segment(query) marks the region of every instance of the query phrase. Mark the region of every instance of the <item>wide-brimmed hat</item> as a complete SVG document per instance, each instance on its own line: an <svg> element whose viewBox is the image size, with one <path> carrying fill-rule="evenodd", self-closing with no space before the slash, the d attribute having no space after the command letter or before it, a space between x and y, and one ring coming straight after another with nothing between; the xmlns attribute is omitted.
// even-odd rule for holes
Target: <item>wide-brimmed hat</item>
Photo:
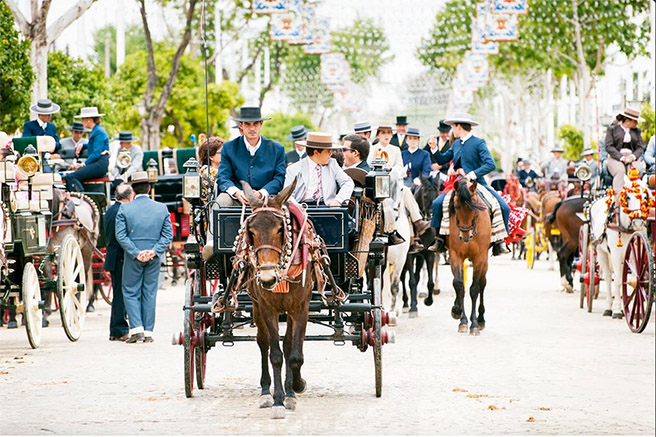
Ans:
<svg viewBox="0 0 656 437"><path fill-rule="evenodd" d="M368 172L361 168L354 167L352 168L347 168L343 171L359 186L364 187L366 183L366 177Z"/></svg>
<svg viewBox="0 0 656 437"><path fill-rule="evenodd" d="M396 119L396 125L408 125L407 118L407 116L397 116Z"/></svg>
<svg viewBox="0 0 656 437"><path fill-rule="evenodd" d="M564 149L561 144L556 144L552 150L550 151L551 153L556 152L564 152Z"/></svg>
<svg viewBox="0 0 656 437"><path fill-rule="evenodd" d="M468 124L472 126L477 126L480 124L472 119L470 114L466 113L455 113L448 117L444 121L444 123L450 126L456 124Z"/></svg>
<svg viewBox="0 0 656 437"><path fill-rule="evenodd" d="M421 137L419 128L414 127L410 127L407 129L406 136Z"/></svg>
<svg viewBox="0 0 656 437"><path fill-rule="evenodd" d="M343 149L343 145L337 145L333 144L333 139L331 134L323 132L308 132L306 140L296 141L295 144L311 148L320 149Z"/></svg>
<svg viewBox="0 0 656 437"><path fill-rule="evenodd" d="M354 132L357 133L370 132L372 129L371 123L368 121L361 121L354 123Z"/></svg>
<svg viewBox="0 0 656 437"><path fill-rule="evenodd" d="M306 137L308 132L305 127L304 125L297 125L299 126L295 126L291 129L291 133L285 139L288 141L296 141L301 140Z"/></svg>
<svg viewBox="0 0 656 437"><path fill-rule="evenodd" d="M384 129L388 129L392 130L393 128L393 126L391 122L389 121L380 121L378 124L377 130Z"/></svg>
<svg viewBox="0 0 656 437"><path fill-rule="evenodd" d="M640 122L644 121L644 119L640 117L641 113L640 110L638 110L631 108L627 107L623 109L623 111L618 114L630 119Z"/></svg>
<svg viewBox="0 0 656 437"><path fill-rule="evenodd" d="M104 113L98 113L98 108L96 107L82 107L80 115L77 115L73 117L76 118L92 118L101 117L105 115Z"/></svg>
<svg viewBox="0 0 656 437"><path fill-rule="evenodd" d="M446 124L444 119L443 119L439 121L438 131L443 132L448 132L451 130L451 126L450 126L447 124Z"/></svg>
<svg viewBox="0 0 656 437"><path fill-rule="evenodd" d="M5 132L0 131L0 148L5 148L12 140Z"/></svg>
<svg viewBox="0 0 656 437"><path fill-rule="evenodd" d="M261 108L257 107L241 107L240 110L239 116L233 119L234 121L239 122L252 122L270 120L270 118L263 118L261 112Z"/></svg>
<svg viewBox="0 0 656 437"><path fill-rule="evenodd" d="M82 122L78 121L74 121L71 125L66 128L67 129L71 131L84 132L90 132L91 130L83 126Z"/></svg>
<svg viewBox="0 0 656 437"><path fill-rule="evenodd" d="M531 164L531 160L529 159L523 159L522 161L521 159L521 164Z"/></svg>
<svg viewBox="0 0 656 437"><path fill-rule="evenodd" d="M52 114L56 113L60 111L60 106L54 103L49 99L39 99L36 104L31 106L30 109L31 111L36 113L45 115Z"/></svg>
<svg viewBox="0 0 656 437"><path fill-rule="evenodd" d="M581 154L582 157L584 157L588 155L594 155L595 151L594 149L589 147L589 148L584 149L582 153Z"/></svg>
<svg viewBox="0 0 656 437"><path fill-rule="evenodd" d="M134 142L139 140L139 138L134 136L133 136L131 131L120 131L118 137L117 137L113 139L114 141L125 142Z"/></svg>
<svg viewBox="0 0 656 437"><path fill-rule="evenodd" d="M149 174L145 171L140 171L132 174L128 183L129 184L141 183L145 182L149 182L148 175Z"/></svg>

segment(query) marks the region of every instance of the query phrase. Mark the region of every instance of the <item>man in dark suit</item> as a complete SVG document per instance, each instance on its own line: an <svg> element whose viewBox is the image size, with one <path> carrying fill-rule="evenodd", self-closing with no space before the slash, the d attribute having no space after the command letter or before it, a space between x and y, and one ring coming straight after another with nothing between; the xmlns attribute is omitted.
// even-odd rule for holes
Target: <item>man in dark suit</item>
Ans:
<svg viewBox="0 0 656 437"><path fill-rule="evenodd" d="M479 124L474 122L469 114L459 113L444 121L453 128L453 132L456 140L446 153L438 155L438 164L447 165L452 162L454 171L471 180L476 180L478 184L486 188L497 200L500 206L506 231L509 232L508 224L510 209L507 204L494 189L488 186L484 178L485 175L495 170L496 166L484 140L472 135L471 128ZM436 228L437 241L430 249L440 252L445 250L445 239L439 232L442 216L442 207L446 193L439 196L432 204L433 214L431 226ZM508 252L503 241L498 241L493 244L493 255L499 255Z"/></svg>
<svg viewBox="0 0 656 437"><path fill-rule="evenodd" d="M126 341L129 337L129 326L127 320L127 314L123 297L122 282L122 273L124 261L124 251L116 239L115 232L116 216L122 204L129 202L133 199L134 193L130 185L125 184L121 184L116 187L115 196L116 202L106 211L104 224L107 250L103 269L110 272L112 284L113 296L110 320L110 341Z"/></svg>
<svg viewBox="0 0 656 437"><path fill-rule="evenodd" d="M395 145L403 150L407 149L408 146L405 139L407 131L408 124L407 120L407 116L396 116L396 133L392 137L389 144Z"/></svg>
<svg viewBox="0 0 656 437"><path fill-rule="evenodd" d="M37 119L24 123L22 137L35 136L52 136L55 140L55 151L59 150L61 146L56 127L51 121L52 115L60 111L60 106L53 103L48 99L37 100L37 104L31 106L30 110L37 114Z"/></svg>
<svg viewBox="0 0 656 437"><path fill-rule="evenodd" d="M444 123L444 119L439 121L438 131L439 135L430 137L424 149L431 155L431 175L435 177L438 171L442 174L442 180L446 180L448 170L448 166L440 166L437 161L438 152L442 153L446 153L451 146L451 142L449 136L452 127Z"/></svg>
<svg viewBox="0 0 656 437"><path fill-rule="evenodd" d="M369 155L370 147L368 140L363 136L355 134L344 136L344 142L343 146L345 169L352 168L360 168L368 173L371 169L366 160Z"/></svg>
<svg viewBox="0 0 656 437"><path fill-rule="evenodd" d="M299 125L292 128L291 133L286 138L287 141L293 142L295 149L289 152L287 152L285 156L286 164L288 166L296 162L305 157L305 147L298 145L298 142L307 139L307 131L304 125Z"/></svg>
<svg viewBox="0 0 656 437"><path fill-rule="evenodd" d="M218 173L218 181L220 194L217 199L219 206L236 206L247 205L248 201L242 190L241 181L247 181L255 191L255 195L260 198L277 194L282 189L285 178L286 168L284 147L280 144L264 137L259 134L264 120L269 120L262 117L260 107L241 107L239 118L235 119L243 131L243 136L225 143L221 152L221 160Z"/></svg>

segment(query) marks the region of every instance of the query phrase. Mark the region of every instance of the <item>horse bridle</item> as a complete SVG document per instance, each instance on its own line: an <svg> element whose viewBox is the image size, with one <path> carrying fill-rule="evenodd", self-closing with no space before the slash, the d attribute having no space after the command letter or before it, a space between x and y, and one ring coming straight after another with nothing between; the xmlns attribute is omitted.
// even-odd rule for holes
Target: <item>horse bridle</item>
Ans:
<svg viewBox="0 0 656 437"><path fill-rule="evenodd" d="M462 227L458 218L456 214L456 224L458 228L459 232L459 236L460 240L467 244L470 241L476 236L478 231L477 227L478 211L474 211L474 218L471 225L467 227ZM463 233L469 233L470 237L463 237Z"/></svg>

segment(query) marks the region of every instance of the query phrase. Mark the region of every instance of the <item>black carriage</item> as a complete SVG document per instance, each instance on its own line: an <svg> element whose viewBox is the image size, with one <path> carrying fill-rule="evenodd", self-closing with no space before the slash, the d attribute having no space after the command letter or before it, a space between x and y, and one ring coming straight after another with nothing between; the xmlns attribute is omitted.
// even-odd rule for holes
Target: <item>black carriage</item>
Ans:
<svg viewBox="0 0 656 437"><path fill-rule="evenodd" d="M173 335L172 344L184 346L184 375L186 396L191 398L195 380L198 388L204 388L207 352L217 345L231 346L238 342L257 340L254 335L240 334L237 328L253 325L253 307L247 290L235 289L236 278L246 265L233 266L234 246L243 218L251 212L240 208L216 208L212 210L198 203L200 179L195 170L197 163L185 164L191 167L183 183L186 198L192 202L193 231L196 241L184 245L190 277L186 284L183 331ZM356 188L351 208L316 207L307 209L309 217L319 235L325 243L330 259L325 261L330 281L324 294L314 290L310 304L309 323L326 328L326 333L307 335L304 340L330 341L338 345L350 343L364 353L370 346L374 353L376 397L382 395L382 345L395 342L394 332L384 327L396 325L396 317L383 311L381 301L381 276L387 237L375 231L365 254L366 265L373 278L368 290L363 288L362 267L353 251L353 238L348 229L359 229L361 217L373 217L380 230L380 206L379 202L363 201L363 188ZM370 190L378 189L379 193L368 198L389 197L389 178L387 174L376 182L382 175L374 171L367 176L371 182ZM200 249L205 244L203 231L207 220L214 220L214 241L205 242L213 246L214 256L204 261ZM231 303L218 312L213 312L213 303L218 299ZM342 299L335 299L338 285L345 292ZM286 321L283 314L279 320Z"/></svg>

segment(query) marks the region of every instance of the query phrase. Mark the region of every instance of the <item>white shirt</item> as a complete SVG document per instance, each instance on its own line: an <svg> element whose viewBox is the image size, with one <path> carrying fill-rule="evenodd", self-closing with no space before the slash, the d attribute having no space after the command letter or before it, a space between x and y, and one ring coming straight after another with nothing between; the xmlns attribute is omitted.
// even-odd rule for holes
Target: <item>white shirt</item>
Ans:
<svg viewBox="0 0 656 437"><path fill-rule="evenodd" d="M256 145L255 146L251 146L251 145L245 137L244 138L245 145L251 156L254 156L257 151L260 147L262 143L262 137L260 136Z"/></svg>
<svg viewBox="0 0 656 437"><path fill-rule="evenodd" d="M140 197L149 197L149 194L139 194L135 196L135 200Z"/></svg>
<svg viewBox="0 0 656 437"><path fill-rule="evenodd" d="M299 157L299 159L302 159L305 155L305 149L299 151L298 149L295 149L296 152Z"/></svg>
<svg viewBox="0 0 656 437"><path fill-rule="evenodd" d="M461 138L460 139L462 144L464 144L467 140L473 136L474 135L470 132L468 132L466 136Z"/></svg>
<svg viewBox="0 0 656 437"><path fill-rule="evenodd" d="M626 128L624 125L620 124L620 125L625 132L623 140L624 143L630 143L631 141L630 129Z"/></svg>
<svg viewBox="0 0 656 437"><path fill-rule="evenodd" d="M321 173L321 165L317 164L310 159L309 162L311 171L309 173L309 182L305 193L302 200L314 200L313 198L314 194L318 187L319 179L317 173L317 167ZM322 192L321 196L324 201L323 196Z"/></svg>
<svg viewBox="0 0 656 437"><path fill-rule="evenodd" d="M38 116L36 120L43 130L45 131L45 130L47 126L47 122L42 121Z"/></svg>

